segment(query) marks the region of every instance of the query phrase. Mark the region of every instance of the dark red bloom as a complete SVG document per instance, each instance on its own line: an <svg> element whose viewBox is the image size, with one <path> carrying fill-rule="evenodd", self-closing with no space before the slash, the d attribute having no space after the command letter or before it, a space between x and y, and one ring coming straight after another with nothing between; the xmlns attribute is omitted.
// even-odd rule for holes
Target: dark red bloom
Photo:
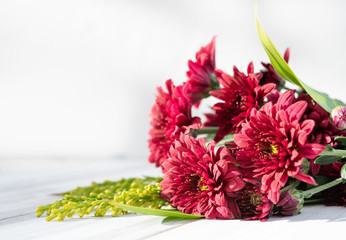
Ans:
<svg viewBox="0 0 346 240"><path fill-rule="evenodd" d="M319 143L323 145L332 144L333 139L337 136L342 135L341 131L332 124L330 120L329 113L325 110L308 95L304 93L301 93L296 101L304 100L308 103L307 107L302 117L302 120L310 119L315 122L315 126L312 131L308 137L308 141L314 143ZM314 159L313 158L310 163L311 172L315 175L317 174L321 166L313 163Z"/></svg>
<svg viewBox="0 0 346 240"><path fill-rule="evenodd" d="M230 154L227 148L223 147L219 148L215 154L214 152L215 142L208 143L208 148L206 148L205 138L201 138L197 140L190 136L181 134L180 139L175 141L175 144L171 146L169 159L163 163L163 167L167 170L164 173L164 179L161 183L162 187L161 196L169 202L174 207L186 213L200 215L205 215L206 218L234 219L240 216L239 210L232 199L227 196L240 189L244 186L240 173L235 166L235 160Z"/></svg>
<svg viewBox="0 0 346 240"><path fill-rule="evenodd" d="M340 177L340 173L341 169L342 168L344 164L339 161L338 161L331 164L325 165L322 166L320 171L319 174L320 175L325 176L331 179L332 180L334 180Z"/></svg>
<svg viewBox="0 0 346 240"><path fill-rule="evenodd" d="M281 95L281 94L277 89L273 89L267 96L267 98L268 102L272 102L274 104L276 103Z"/></svg>
<svg viewBox="0 0 346 240"><path fill-rule="evenodd" d="M189 70L187 73L188 78L187 85L189 86L189 90L192 98L193 104L196 104L197 108L202 98L206 97L211 89L212 85L217 83L217 81L213 81L215 68L215 37L213 37L212 41L207 45L199 50L196 54L196 62L189 60L188 63Z"/></svg>
<svg viewBox="0 0 346 240"><path fill-rule="evenodd" d="M319 143L325 145L330 144L333 138L337 136L341 131L338 129L331 123L329 113L325 110L308 95L302 92L297 99L297 101L303 100L308 103L307 107L302 117L302 120L311 119L315 121L315 126L308 138L310 142Z"/></svg>
<svg viewBox="0 0 346 240"><path fill-rule="evenodd" d="M191 118L191 101L187 94L186 86L174 86L172 80L167 80L166 83L167 93L160 87L157 88L158 94L155 102L152 107L150 115L151 119L150 123L152 127L149 132L150 136L149 141L148 139L150 152L149 161L151 163L155 163L156 167L159 167L167 159L167 155L170 147L176 138L179 138L181 132L188 133L192 129L199 129L201 122L200 118L197 117Z"/></svg>
<svg viewBox="0 0 346 240"><path fill-rule="evenodd" d="M322 196L324 197L323 203L328 206L341 206L346 207L346 185L345 183L341 183L337 185L322 192Z"/></svg>
<svg viewBox="0 0 346 240"><path fill-rule="evenodd" d="M211 91L210 94L215 97L223 101L215 104L213 108L215 113L206 115L208 119L204 126L220 126L214 140L219 142L225 135L239 131L241 125L247 118L249 116L252 109L259 107L265 97L275 86L275 84L270 83L263 86L258 86L258 80L261 76L261 73L254 73L253 63L251 61L247 70L248 76L241 72L234 66L234 77L231 76L217 69L217 74L218 80L223 87L218 90Z"/></svg>
<svg viewBox="0 0 346 240"><path fill-rule="evenodd" d="M249 118L249 121L243 124L240 132L234 135L234 140L240 149L237 153L237 160L244 168L248 168L252 173L255 179L261 179L261 193L268 193L268 198L274 203L279 202L280 190L286 183L289 177L293 177L301 181L312 184L316 184L313 178L303 173L300 168L304 158L313 159L324 150L325 146L315 143L308 142L308 136L312 131L315 125L313 120L300 121L303 114L307 106L306 101L301 101L295 102L294 91L287 91L280 96L275 106L270 102L267 103L258 111L254 108Z"/></svg>
<svg viewBox="0 0 346 240"><path fill-rule="evenodd" d="M284 81L280 75L278 74L270 63L263 63L262 61L262 64L265 68L265 70L262 70L262 76L259 80L259 85L264 85L268 83L272 83L276 84L276 87L279 91L284 83ZM287 48L284 54L284 60L288 63L290 52L290 50L291 49Z"/></svg>
<svg viewBox="0 0 346 240"><path fill-rule="evenodd" d="M341 206L346 207L346 185L345 183L341 183L337 185L322 192L322 195L324 199L324 204L328 206Z"/></svg>
<svg viewBox="0 0 346 240"><path fill-rule="evenodd" d="M246 183L245 187L236 193L235 201L240 210L241 214L241 218L247 220L258 220L265 221L269 218L272 206L272 202L267 198L266 194L260 193L260 184L256 184Z"/></svg>

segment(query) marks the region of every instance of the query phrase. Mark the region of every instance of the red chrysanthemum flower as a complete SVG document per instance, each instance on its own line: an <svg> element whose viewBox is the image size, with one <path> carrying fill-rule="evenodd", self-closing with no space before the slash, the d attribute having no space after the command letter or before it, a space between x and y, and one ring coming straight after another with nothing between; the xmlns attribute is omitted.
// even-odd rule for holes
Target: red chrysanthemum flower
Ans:
<svg viewBox="0 0 346 240"><path fill-rule="evenodd" d="M196 54L196 62L189 60L188 63L189 70L187 73L188 79L187 84L189 87L189 91L191 95L193 103L197 107L202 99L208 95L208 93L214 86L217 82L212 79L215 78L214 70L215 72L215 37L213 37L212 41L207 45L199 50Z"/></svg>
<svg viewBox="0 0 346 240"><path fill-rule="evenodd" d="M160 87L157 88L158 94L150 113L151 121L150 123L152 127L149 132L150 137L148 141L150 153L149 160L150 163L155 163L157 167L161 166L163 162L167 159L167 155L170 147L176 138L179 138L180 132L187 133L192 129L199 129L201 122L200 118L196 117L191 118L191 101L187 94L186 86L174 86L172 80L167 80L166 83L167 93Z"/></svg>
<svg viewBox="0 0 346 240"><path fill-rule="evenodd" d="M247 220L256 220L265 221L269 218L272 206L272 202L267 198L266 194L260 193L260 184L256 184L246 183L245 187L238 192L236 194L235 200L238 207L241 213L241 218Z"/></svg>
<svg viewBox="0 0 346 240"><path fill-rule="evenodd" d="M316 184L313 178L303 173L300 168L304 158L313 159L324 150L325 146L315 143L308 143L308 136L312 131L315 125L314 121L309 119L301 122L301 118L307 106L306 101L301 101L295 102L294 91L289 90L282 94L275 105L270 102L267 103L258 111L254 109L249 117L249 121L243 124L240 132L234 135L234 140L240 149L237 153L237 161L244 167L252 171L253 178L257 179L261 178L261 193L268 193L268 198L274 203L278 202L280 195L280 190L286 183L289 176L311 184Z"/></svg>
<svg viewBox="0 0 346 240"><path fill-rule="evenodd" d="M208 150L206 147L205 139L201 138L197 140L190 136L181 134L180 139L175 141L175 144L171 146L169 159L163 163L165 170L162 184L161 196L169 202L174 207L186 213L200 215L205 215L206 218L212 219L216 218L225 219L232 219L240 217L239 210L232 199L227 196L233 192L238 191L242 188L244 184L240 177L242 176L235 166L235 160L230 154L226 147L219 148L214 154L215 141L208 144Z"/></svg>
<svg viewBox="0 0 346 240"><path fill-rule="evenodd" d="M342 131L337 128L332 124L330 120L329 113L325 110L308 95L302 92L297 99L297 101L303 100L308 103L307 107L302 117L302 120L311 119L315 121L315 126L312 131L308 137L308 141L314 143L319 143L323 145L332 144L335 136L343 135ZM310 162L310 168L313 175L316 175L319 171L320 165L314 163L314 158Z"/></svg>
<svg viewBox="0 0 346 240"><path fill-rule="evenodd" d="M259 80L259 85L264 85L268 83L272 83L276 84L276 87L279 91L284 83L284 81L280 75L278 74L270 63L263 63L262 61L262 64L265 68L266 69L261 71L262 75L262 76ZM290 53L290 49L288 48L287 48L284 54L284 60L288 63Z"/></svg>
<svg viewBox="0 0 346 240"><path fill-rule="evenodd" d="M308 95L304 93L302 93L298 96L297 101L303 100L308 103L307 107L302 117L303 120L307 119L311 119L315 121L315 126L308 138L310 142L319 143L325 145L329 144L333 141L331 140L342 132L332 124L330 120L329 113L325 110Z"/></svg>
<svg viewBox="0 0 346 240"><path fill-rule="evenodd" d="M248 76L241 72L234 66L234 77L231 76L217 69L217 76L219 81L223 87L219 90L215 90L210 92L211 95L223 101L215 104L213 110L216 112L212 114L206 114L207 120L204 126L220 126L214 140L218 142L227 134L239 131L241 125L247 118L250 114L252 108L259 107L265 97L275 86L275 84L270 83L263 86L258 86L258 80L261 76L261 73L255 73L252 61L247 67Z"/></svg>

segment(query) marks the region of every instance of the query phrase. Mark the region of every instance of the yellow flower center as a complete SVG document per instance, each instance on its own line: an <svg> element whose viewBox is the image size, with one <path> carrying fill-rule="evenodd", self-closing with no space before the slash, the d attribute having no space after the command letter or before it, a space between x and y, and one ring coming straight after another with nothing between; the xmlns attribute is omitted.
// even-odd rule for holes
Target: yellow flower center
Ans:
<svg viewBox="0 0 346 240"><path fill-rule="evenodd" d="M204 185L200 185L202 186L199 186L199 188L202 192L203 191L209 190L209 186ZM201 184L204 179L202 178L204 177L200 177L199 183Z"/></svg>
<svg viewBox="0 0 346 240"><path fill-rule="evenodd" d="M278 152L278 147L275 145L271 145L271 153L277 154L279 151Z"/></svg>

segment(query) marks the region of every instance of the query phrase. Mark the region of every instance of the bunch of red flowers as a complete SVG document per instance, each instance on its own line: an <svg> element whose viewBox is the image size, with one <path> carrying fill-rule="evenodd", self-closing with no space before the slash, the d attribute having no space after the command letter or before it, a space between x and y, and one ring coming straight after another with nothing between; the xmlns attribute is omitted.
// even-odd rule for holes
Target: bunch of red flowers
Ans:
<svg viewBox="0 0 346 240"><path fill-rule="evenodd" d="M316 163L316 158L328 152L343 151L346 122L345 107L336 108L332 116L303 90L290 90L286 88L284 79L278 74L270 63L261 63L265 68L256 73L252 61L248 66L246 74L234 66L232 76L215 67L215 37L211 42L197 52L195 61L188 61L187 81L176 87L171 80L166 80L166 89L159 87L157 96L151 112L151 124L149 144L150 153L149 161L162 169L164 179L161 183L161 197L169 202L171 206L185 213L203 215L207 218L261 220L265 220L272 214L294 215L299 212L304 200L316 195L327 205L346 205L346 186L341 182L335 182L340 176L340 170L344 163L344 156L334 157L334 161L329 160L321 165ZM191 109L199 106L200 102L214 97L219 101L212 107L213 113L208 113L204 122L198 117L192 116ZM283 56L287 63L289 58L289 48ZM331 193L325 197L323 190L328 188ZM324 182L318 182L319 176L323 176ZM207 144L205 139L215 139ZM326 179L333 181L324 185Z"/></svg>

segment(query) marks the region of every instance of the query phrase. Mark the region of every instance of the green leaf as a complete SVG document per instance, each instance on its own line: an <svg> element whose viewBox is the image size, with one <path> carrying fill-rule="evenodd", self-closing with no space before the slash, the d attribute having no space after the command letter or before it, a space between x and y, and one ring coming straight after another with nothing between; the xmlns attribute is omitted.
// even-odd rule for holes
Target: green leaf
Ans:
<svg viewBox="0 0 346 240"><path fill-rule="evenodd" d="M208 143L214 140L216 134L208 134L205 139L206 141L206 143Z"/></svg>
<svg viewBox="0 0 346 240"><path fill-rule="evenodd" d="M222 146L226 144L224 143L230 142L234 142L233 134L229 134L227 135L215 145L218 146Z"/></svg>
<svg viewBox="0 0 346 240"><path fill-rule="evenodd" d="M286 62L282 57L266 33L259 20L257 14L257 10L255 15L256 25L256 29L261 42L270 60L272 65L278 74L284 79L298 86L303 88L316 102L327 111L330 113L335 107L340 106L346 106L343 102L329 98L326 94L321 93L311 88L299 79L298 78L291 69Z"/></svg>
<svg viewBox="0 0 346 240"><path fill-rule="evenodd" d="M339 142L342 143L346 143L346 137L344 137L338 136L340 137L335 137L334 139Z"/></svg>
<svg viewBox="0 0 346 240"><path fill-rule="evenodd" d="M314 176L314 178L315 182L319 185L322 185L327 183L331 180L327 177L322 175L318 175Z"/></svg>
<svg viewBox="0 0 346 240"><path fill-rule="evenodd" d="M320 156L337 156L346 157L346 150L339 150L334 149L330 150L326 150L321 153Z"/></svg>
<svg viewBox="0 0 346 240"><path fill-rule="evenodd" d="M321 156L315 159L314 163L316 164L323 165L331 164L343 158L342 156L335 156L323 155L325 156Z"/></svg>
<svg viewBox="0 0 346 240"><path fill-rule="evenodd" d="M343 178L343 182L346 182L346 165L345 163L341 169L340 173L341 175L342 180Z"/></svg>
<svg viewBox="0 0 346 240"><path fill-rule="evenodd" d="M322 107L328 112L331 113L334 108L338 106L345 106L345 104L339 100L332 99L327 95L323 93L321 93L311 88L304 83L305 82L300 81L301 85L302 85L304 90Z"/></svg>
<svg viewBox="0 0 346 240"><path fill-rule="evenodd" d="M257 14L257 10L256 13L256 27L257 33L266 52L273 66L276 71L280 76L294 84L299 86L302 87L299 81L299 80L294 73L289 67L284 59L283 59L278 51L266 33L259 20Z"/></svg>
<svg viewBox="0 0 346 240"><path fill-rule="evenodd" d="M313 162L316 164L324 165L333 163L341 159L346 157L346 150L342 150L330 149L332 150L327 150L323 151L320 155L320 157L316 158L317 159Z"/></svg>
<svg viewBox="0 0 346 240"><path fill-rule="evenodd" d="M110 204L122 209L123 209L137 213L145 214L150 215L160 216L176 218L187 219L193 219L204 218L204 216L202 215L185 214L178 210L172 209L173 210L161 209L155 209L140 207L129 205L119 203L112 201L108 201Z"/></svg>

